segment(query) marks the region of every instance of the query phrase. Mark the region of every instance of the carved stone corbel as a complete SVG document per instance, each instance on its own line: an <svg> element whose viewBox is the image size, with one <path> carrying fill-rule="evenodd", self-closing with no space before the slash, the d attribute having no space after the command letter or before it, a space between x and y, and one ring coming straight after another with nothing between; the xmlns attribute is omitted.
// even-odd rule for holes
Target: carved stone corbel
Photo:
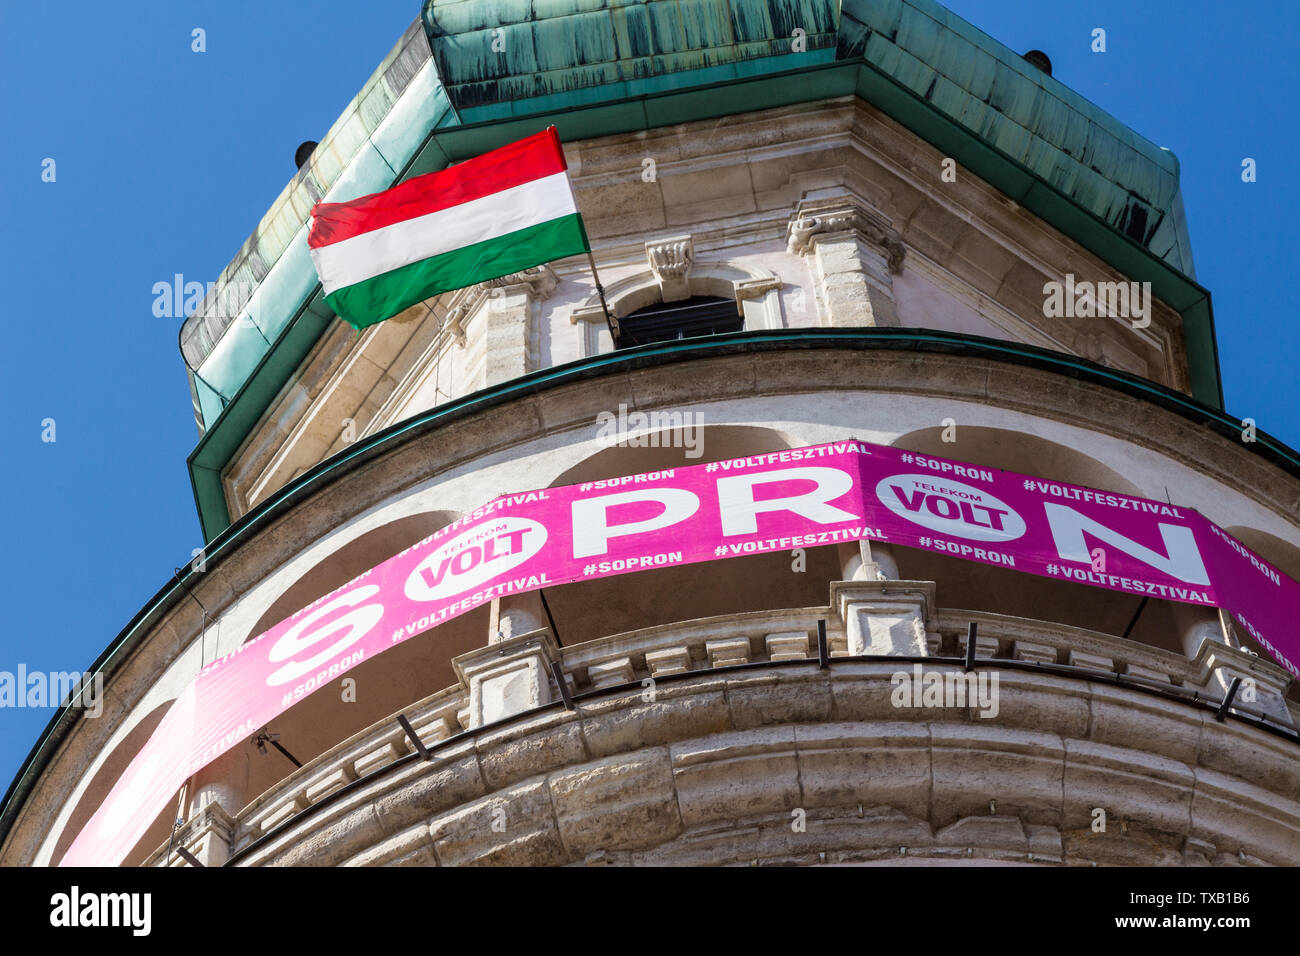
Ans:
<svg viewBox="0 0 1300 956"><path fill-rule="evenodd" d="M887 263L891 274L901 274L906 251L898 233L885 218L854 203L843 200L824 200L816 203L802 204L787 228L788 249L792 254L805 255L812 251L818 237L849 233L868 245L876 247Z"/></svg>
<svg viewBox="0 0 1300 956"><path fill-rule="evenodd" d="M692 235L684 235L646 242L645 247L649 268L659 284L662 302L679 301L690 297L689 275L694 263L694 248Z"/></svg>

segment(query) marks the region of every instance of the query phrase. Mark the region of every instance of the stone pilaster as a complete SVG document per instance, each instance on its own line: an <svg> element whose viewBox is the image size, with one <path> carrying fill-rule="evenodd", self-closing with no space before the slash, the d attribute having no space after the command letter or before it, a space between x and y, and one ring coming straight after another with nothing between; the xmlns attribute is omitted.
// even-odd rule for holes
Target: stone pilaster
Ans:
<svg viewBox="0 0 1300 956"><path fill-rule="evenodd" d="M1220 641L1207 639L1202 641L1192 661L1199 671L1201 681L1208 693L1220 696L1226 695L1234 678L1240 677L1242 682L1233 705L1261 711L1274 720L1290 726L1295 724L1284 699L1292 677L1280 667L1245 650L1231 647Z"/></svg>
<svg viewBox="0 0 1300 956"><path fill-rule="evenodd" d="M540 629L506 639L454 658L452 664L461 681L468 689L469 702L466 729L473 729L549 703L558 695L558 689L552 689L551 662L561 658L550 629Z"/></svg>
<svg viewBox="0 0 1300 956"><path fill-rule="evenodd" d="M549 266L543 265L483 283L486 299L484 311L485 330L484 339L485 347L484 386L490 386L524 375L536 366L538 346L537 335L536 307L550 295L558 281Z"/></svg>
<svg viewBox="0 0 1300 956"><path fill-rule="evenodd" d="M935 584L930 582L876 580L837 581L831 584L831 605L844 621L848 639L848 654L853 655L929 656L929 633L928 621L935 602Z"/></svg>
<svg viewBox="0 0 1300 956"><path fill-rule="evenodd" d="M790 253L807 257L819 290L825 325L834 326L896 326L900 325L893 291L892 276L901 273L906 249L888 220L847 197L802 201L787 227L787 242Z"/></svg>

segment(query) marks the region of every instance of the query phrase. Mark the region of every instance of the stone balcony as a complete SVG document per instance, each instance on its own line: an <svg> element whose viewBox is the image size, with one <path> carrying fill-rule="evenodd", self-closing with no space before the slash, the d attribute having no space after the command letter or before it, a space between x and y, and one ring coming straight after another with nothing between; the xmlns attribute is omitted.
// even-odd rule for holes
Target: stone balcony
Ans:
<svg viewBox="0 0 1300 956"><path fill-rule="evenodd" d="M429 755L425 761L394 715L335 745L232 815L211 803L179 828L174 839L207 865L291 863L529 863L608 862L717 862L717 857L681 850L655 857L653 833L709 841L720 823L706 796L689 796L690 782L725 751L728 763L755 762L743 785L750 805L817 802L784 791L780 771L760 755L784 734L825 737L812 748L839 750L840 736L885 752L917 746L916 734L929 726L929 748L939 747L940 723L891 708L889 678L903 659L959 672L970 624L977 625L976 668L1001 672L1002 716L984 731L1012 749L1078 752L1084 760L1155 774L1154 790L1217 786L1223 808L1241 801L1276 819L1241 827L1240 840L1275 833L1284 845L1280 856L1236 845L1240 860L1300 862L1299 707L1285 699L1288 675L1248 652L1206 640L1195 659L1094 631L996 614L933 607L934 583L901 581L833 582L831 606L741 613L644 628L562 648L548 629L498 641L453 661L461 682L401 709ZM912 834L909 843L931 857L976 852L995 860L1069 862L1071 838L1063 819L1079 808L1022 807L1015 814L961 815L942 828L891 817L907 797L886 799L880 825ZM518 813L559 785L572 809L568 836L537 832L502 851L460 817L471 811ZM669 811L663 794L633 798L644 853L634 861L618 844L599 804L619 789L616 805L648 775L675 788L677 806ZM1213 861L1224 849L1192 826L1177 849L1187 862ZM1250 682L1254 693L1235 700L1226 723L1214 712L1233 676ZM958 736L984 724L970 707L942 720ZM1178 797L1158 792L1151 822L1162 833ZM1201 740L1214 727L1240 743L1245 754ZM642 755L608 779L590 767L629 756ZM165 843L144 865L186 865ZM1293 797L1281 807L1252 782L1256 778ZM818 621L826 621L828 667L819 668ZM1031 770L1023 770L1026 791L1042 789Z"/></svg>

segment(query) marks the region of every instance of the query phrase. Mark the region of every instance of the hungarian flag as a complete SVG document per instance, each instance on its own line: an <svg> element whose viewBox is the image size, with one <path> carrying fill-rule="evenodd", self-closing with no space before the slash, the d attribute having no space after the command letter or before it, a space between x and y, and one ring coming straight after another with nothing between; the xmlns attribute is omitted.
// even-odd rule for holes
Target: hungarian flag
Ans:
<svg viewBox="0 0 1300 956"><path fill-rule="evenodd" d="M411 179L386 191L344 202L315 204L308 244L328 302L337 314L359 330L390 317L431 296L509 274L590 249L567 174L566 162L554 126L541 132L446 169Z"/></svg>

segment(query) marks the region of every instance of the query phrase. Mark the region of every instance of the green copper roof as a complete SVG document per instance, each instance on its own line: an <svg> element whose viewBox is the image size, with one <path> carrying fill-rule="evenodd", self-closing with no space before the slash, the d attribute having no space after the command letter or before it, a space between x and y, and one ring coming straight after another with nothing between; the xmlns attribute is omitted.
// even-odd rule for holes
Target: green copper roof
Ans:
<svg viewBox="0 0 1300 956"><path fill-rule="evenodd" d="M569 106L680 88L685 73L697 84L792 68L794 59L825 61L833 58L839 14L835 0L759 0L737 3L726 0L523 0L492 4L476 0L425 0L423 18L447 93L465 122L533 112L562 101ZM796 30L802 30L804 53L791 50Z"/></svg>
<svg viewBox="0 0 1300 956"><path fill-rule="evenodd" d="M228 282L256 284L233 319L208 302L182 326L181 337L202 437L188 461L205 539L230 524L219 475L334 318L322 296L306 247L308 212L315 199L350 198L468 158L554 123L565 141L625 133L796 103L857 94L1134 281L1152 281L1154 293L1182 315L1193 396L1215 409L1223 406L1209 292L1195 283L1174 158L930 0L426 0L422 13L317 148L219 280L215 302Z"/></svg>
<svg viewBox="0 0 1300 956"><path fill-rule="evenodd" d="M1156 146L1009 49L931 0L845 0L838 33L837 58L864 57L953 119L1188 276L1195 276L1179 185L1179 164L1171 151Z"/></svg>
<svg viewBox="0 0 1300 956"><path fill-rule="evenodd" d="M648 0L527 0L490 4L477 0L425 0L423 18L444 88L463 122L478 122L579 105L792 68L810 63L862 58L1188 276L1195 276L1180 194L1178 160L932 0ZM793 50L799 29L803 51Z"/></svg>
<svg viewBox="0 0 1300 956"><path fill-rule="evenodd" d="M310 209L320 199L347 198L391 187L434 123L451 111L430 63L427 43L417 20L412 24L288 184L217 281L215 288L182 326L179 344L190 375L192 395L201 432L211 426L319 284L306 245ZM314 308L326 322L334 315L323 303Z"/></svg>

